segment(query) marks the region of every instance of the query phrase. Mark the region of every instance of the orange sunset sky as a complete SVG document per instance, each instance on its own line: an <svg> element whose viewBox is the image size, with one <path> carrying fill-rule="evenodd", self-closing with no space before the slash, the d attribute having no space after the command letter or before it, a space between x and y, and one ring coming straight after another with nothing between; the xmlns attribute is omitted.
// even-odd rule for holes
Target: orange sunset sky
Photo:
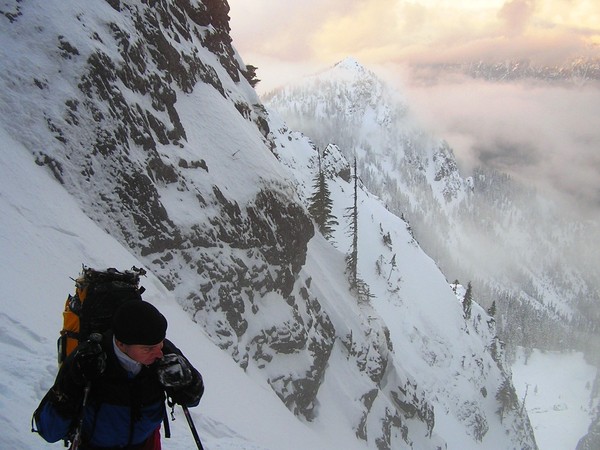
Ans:
<svg viewBox="0 0 600 450"><path fill-rule="evenodd" d="M229 0L232 34L235 46L246 63L258 66L263 91L293 78L331 65L347 56L353 56L366 66L484 60L500 61L526 58L539 64L552 64L568 61L575 57L600 56L600 0L419 0L413 1L389 0Z"/></svg>

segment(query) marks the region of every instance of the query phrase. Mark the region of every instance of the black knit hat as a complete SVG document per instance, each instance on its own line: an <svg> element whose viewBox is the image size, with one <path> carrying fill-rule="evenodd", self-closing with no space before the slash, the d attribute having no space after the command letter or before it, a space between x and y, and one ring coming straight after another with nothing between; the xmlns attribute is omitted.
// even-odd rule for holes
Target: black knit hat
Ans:
<svg viewBox="0 0 600 450"><path fill-rule="evenodd" d="M117 309L113 317L113 322L112 327L115 338L122 343L130 345L134 344L143 345L155 345L163 341L166 335L167 321L165 317L151 304L147 302L138 300L133 300L125 303Z"/></svg>

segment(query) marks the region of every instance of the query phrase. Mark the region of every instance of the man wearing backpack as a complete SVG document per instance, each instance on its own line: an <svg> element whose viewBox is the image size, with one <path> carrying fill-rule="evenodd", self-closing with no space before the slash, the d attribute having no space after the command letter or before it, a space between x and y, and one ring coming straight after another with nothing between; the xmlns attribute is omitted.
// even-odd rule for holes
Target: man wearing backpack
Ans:
<svg viewBox="0 0 600 450"><path fill-rule="evenodd" d="M187 407L197 406L204 389L201 375L169 340L165 339L167 324L165 317L151 304L141 300L132 300L120 306L113 317L112 329L102 335L96 334L78 345L62 364L53 386L43 399L34 414L38 432L47 442L56 442L62 439L76 441L80 450L122 449L137 450L157 450L161 448L160 435L160 425L166 415L165 394L175 403Z"/></svg>

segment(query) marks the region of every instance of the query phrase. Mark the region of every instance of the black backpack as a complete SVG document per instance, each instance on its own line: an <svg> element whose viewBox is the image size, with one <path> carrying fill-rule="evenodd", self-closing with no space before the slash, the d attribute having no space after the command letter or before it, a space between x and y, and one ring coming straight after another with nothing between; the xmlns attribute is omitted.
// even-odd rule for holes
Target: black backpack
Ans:
<svg viewBox="0 0 600 450"><path fill-rule="evenodd" d="M59 366L77 346L79 342L85 340L93 333L103 333L111 327L112 317L118 307L128 301L142 299L141 295L145 289L139 285L140 277L147 273L144 269L133 267L129 270L122 271L112 268L97 270L83 265L81 275L75 280L75 295L68 295L63 313L63 326L57 344Z"/></svg>

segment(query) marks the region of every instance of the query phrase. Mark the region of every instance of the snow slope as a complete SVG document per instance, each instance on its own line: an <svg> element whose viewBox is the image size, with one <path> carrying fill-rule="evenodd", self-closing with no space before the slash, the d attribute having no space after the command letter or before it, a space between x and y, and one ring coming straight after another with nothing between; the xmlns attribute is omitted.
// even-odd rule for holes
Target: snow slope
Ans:
<svg viewBox="0 0 600 450"><path fill-rule="evenodd" d="M525 398L525 407L528 412L540 450L552 450L575 449L581 437L587 433L597 402L592 400L592 389L597 372L596 368L586 362L582 354L578 352L569 353L533 351L527 359L524 349L520 348L516 361L512 367L514 383L520 399Z"/></svg>

